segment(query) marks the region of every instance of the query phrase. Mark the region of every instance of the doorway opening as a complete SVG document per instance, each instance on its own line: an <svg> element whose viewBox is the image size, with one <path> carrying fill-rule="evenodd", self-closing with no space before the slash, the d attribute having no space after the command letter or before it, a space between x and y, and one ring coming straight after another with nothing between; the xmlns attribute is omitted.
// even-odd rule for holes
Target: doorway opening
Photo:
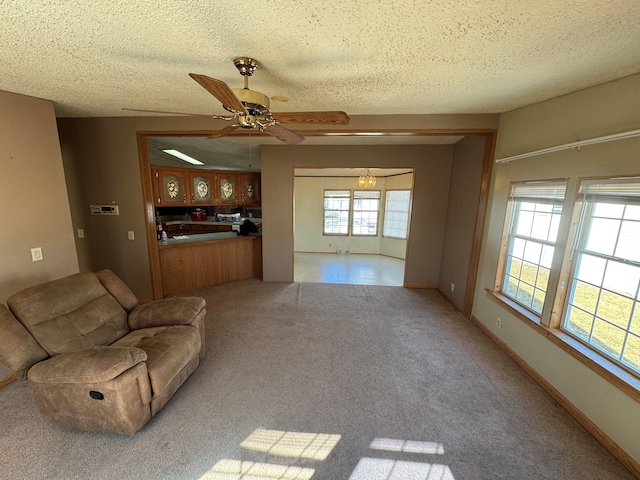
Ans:
<svg viewBox="0 0 640 480"><path fill-rule="evenodd" d="M294 173L294 262L293 281L299 283L308 282L371 285L405 286L405 267L410 221L414 174L411 168L382 168L366 169L375 179L375 185L366 188L359 185L358 178L366 174L364 168L295 168Z"/></svg>

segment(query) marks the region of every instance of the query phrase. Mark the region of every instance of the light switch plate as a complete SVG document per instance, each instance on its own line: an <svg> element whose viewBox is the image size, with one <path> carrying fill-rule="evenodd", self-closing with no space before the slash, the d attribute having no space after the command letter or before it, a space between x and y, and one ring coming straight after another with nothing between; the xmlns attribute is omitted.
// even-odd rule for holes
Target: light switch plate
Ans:
<svg viewBox="0 0 640 480"><path fill-rule="evenodd" d="M36 248L31 248L32 262L43 260L42 248L40 247L34 247Z"/></svg>
<svg viewBox="0 0 640 480"><path fill-rule="evenodd" d="M131 240L135 240L135 236L134 231L128 231L128 239Z"/></svg>

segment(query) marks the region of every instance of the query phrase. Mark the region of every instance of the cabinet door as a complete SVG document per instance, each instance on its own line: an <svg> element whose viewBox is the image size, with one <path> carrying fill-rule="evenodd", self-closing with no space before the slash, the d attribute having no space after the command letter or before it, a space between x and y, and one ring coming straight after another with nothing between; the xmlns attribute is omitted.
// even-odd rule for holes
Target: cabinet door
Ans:
<svg viewBox="0 0 640 480"><path fill-rule="evenodd" d="M239 197L237 189L237 175L233 174L220 174L218 184L218 197L219 203L224 204L235 204L239 203Z"/></svg>
<svg viewBox="0 0 640 480"><path fill-rule="evenodd" d="M213 179L213 175L207 173L195 171L189 171L189 183L191 190L191 204L211 204L215 203L215 192Z"/></svg>
<svg viewBox="0 0 640 480"><path fill-rule="evenodd" d="M154 174L157 186L156 205L174 205L187 203L187 194L185 189L187 184L186 179L186 172L182 170L159 169L155 170Z"/></svg>
<svg viewBox="0 0 640 480"><path fill-rule="evenodd" d="M241 196L241 200L244 205L260 205L260 175L256 174L246 174L241 176L241 187L242 191Z"/></svg>

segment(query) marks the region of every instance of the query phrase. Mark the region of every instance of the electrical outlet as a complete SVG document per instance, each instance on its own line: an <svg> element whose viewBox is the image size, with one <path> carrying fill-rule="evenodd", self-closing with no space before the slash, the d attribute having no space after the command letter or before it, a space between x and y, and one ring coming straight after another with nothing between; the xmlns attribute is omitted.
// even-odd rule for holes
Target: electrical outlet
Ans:
<svg viewBox="0 0 640 480"><path fill-rule="evenodd" d="M496 324L497 329L501 329L501 325L502 321L499 317L497 317Z"/></svg>
<svg viewBox="0 0 640 480"><path fill-rule="evenodd" d="M42 248L40 247L34 247L36 248L31 248L32 261L34 262L43 260Z"/></svg>
<svg viewBox="0 0 640 480"><path fill-rule="evenodd" d="M454 292L455 288L455 284L453 283L451 283L450 288L451 292Z"/></svg>
<svg viewBox="0 0 640 480"><path fill-rule="evenodd" d="M128 239L131 240L135 240L135 236L134 231L128 231Z"/></svg>
<svg viewBox="0 0 640 480"><path fill-rule="evenodd" d="M77 228L77 234L78 238L85 238L85 235L84 230L79 228L78 230Z"/></svg>

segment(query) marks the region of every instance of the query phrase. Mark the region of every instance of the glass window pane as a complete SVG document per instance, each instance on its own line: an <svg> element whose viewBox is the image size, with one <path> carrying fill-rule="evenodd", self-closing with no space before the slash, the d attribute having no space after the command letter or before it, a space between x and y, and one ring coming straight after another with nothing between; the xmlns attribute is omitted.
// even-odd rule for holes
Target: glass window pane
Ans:
<svg viewBox="0 0 640 480"><path fill-rule="evenodd" d="M537 212L534 214L531 232L531 237L543 240L546 240L549 236L550 227L551 223L551 215L548 213Z"/></svg>
<svg viewBox="0 0 640 480"><path fill-rule="evenodd" d="M522 267L522 271L520 277L522 281L526 282L531 285L535 285L537 276L538 266L534 264L528 262L524 262Z"/></svg>
<svg viewBox="0 0 640 480"><path fill-rule="evenodd" d="M632 298L636 296L638 285L640 278L640 268L632 265L620 263L615 261L607 261L606 271L602 286L607 289L626 295Z"/></svg>
<svg viewBox="0 0 640 480"><path fill-rule="evenodd" d="M627 205L625 209L624 217L625 219L634 220L640 220L640 205Z"/></svg>
<svg viewBox="0 0 640 480"><path fill-rule="evenodd" d="M516 299L528 307L531 307L533 299L534 287L523 282L520 282L518 289L517 296L516 294Z"/></svg>
<svg viewBox="0 0 640 480"><path fill-rule="evenodd" d="M532 309L539 313L541 313L543 308L545 295L545 292L537 289L536 288L532 305Z"/></svg>
<svg viewBox="0 0 640 480"><path fill-rule="evenodd" d="M520 235L525 236L529 236L531 231L533 220L533 212L529 211L525 211L521 210L518 215L517 220L515 224L515 232Z"/></svg>
<svg viewBox="0 0 640 480"><path fill-rule="evenodd" d="M511 257L507 257L507 265L506 272L513 277L520 278L520 276L522 265L522 261L518 259Z"/></svg>
<svg viewBox="0 0 640 480"><path fill-rule="evenodd" d="M640 262L640 222L636 221L631 221L625 220L622 224L618 241L615 253L616 258L617 257L635 261Z"/></svg>
<svg viewBox="0 0 640 480"><path fill-rule="evenodd" d="M572 291L571 304L576 306L585 311L595 314L599 297L600 289L589 284L574 279L574 287Z"/></svg>
<svg viewBox="0 0 640 480"><path fill-rule="evenodd" d="M542 251L542 245L536 242L531 241L527 241L526 244L524 254L524 260L537 264L539 263Z"/></svg>
<svg viewBox="0 0 640 480"><path fill-rule="evenodd" d="M540 265L550 269L552 263L554 252L554 247L546 245L542 245L542 251L540 261Z"/></svg>
<svg viewBox="0 0 640 480"><path fill-rule="evenodd" d="M536 288L542 290L542 291L546 291L548 283L549 278L550 270L545 268L539 268L536 283Z"/></svg>
<svg viewBox="0 0 640 480"><path fill-rule="evenodd" d="M596 315L618 326L626 329L628 327L631 314L631 310L633 306L633 301L625 297L606 290L602 290L597 310Z"/></svg>
<svg viewBox="0 0 640 480"><path fill-rule="evenodd" d="M629 331L637 335L640 335L640 302L635 302L634 314L632 320L631 325Z"/></svg>
<svg viewBox="0 0 640 480"><path fill-rule="evenodd" d="M524 257L524 250L526 242L525 240L518 238L514 238L512 242L512 248L510 254L515 257L522 258Z"/></svg>
<svg viewBox="0 0 640 480"><path fill-rule="evenodd" d="M399 190L397 191L387 191L386 193L383 235L387 237L406 239L408 226L410 206L410 190Z"/></svg>
<svg viewBox="0 0 640 480"><path fill-rule="evenodd" d="M604 275L606 264L606 260L588 255L582 254L577 258L578 265L576 273L576 278L592 284L600 286Z"/></svg>
<svg viewBox="0 0 640 480"><path fill-rule="evenodd" d="M599 217L619 219L623 217L622 216L624 211L624 205L611 203L596 203L594 211L594 217Z"/></svg>
<svg viewBox="0 0 640 480"><path fill-rule="evenodd" d="M619 359L621 355L625 337L625 331L607 322L597 319L596 320L591 339L591 343L607 352L615 358Z"/></svg>
<svg viewBox="0 0 640 480"><path fill-rule="evenodd" d="M570 306L568 310L567 321L565 328L585 340L589 339L591 330L595 319L594 316L577 308Z"/></svg>
<svg viewBox="0 0 640 480"><path fill-rule="evenodd" d="M586 249L590 251L607 255L613 255L621 221L608 219L594 218L593 217L592 224L587 242Z"/></svg>

